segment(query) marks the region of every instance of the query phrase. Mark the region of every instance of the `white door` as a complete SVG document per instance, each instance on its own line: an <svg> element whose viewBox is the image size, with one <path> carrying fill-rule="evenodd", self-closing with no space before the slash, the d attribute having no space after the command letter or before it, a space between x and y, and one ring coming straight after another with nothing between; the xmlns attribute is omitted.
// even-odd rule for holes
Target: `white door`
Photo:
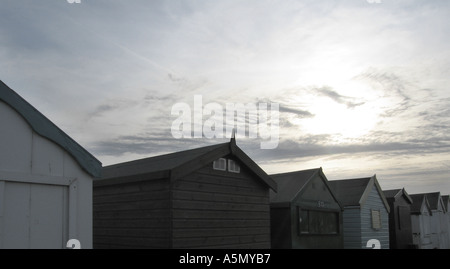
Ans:
<svg viewBox="0 0 450 269"><path fill-rule="evenodd" d="M2 212L0 229L0 247L5 248L63 248L66 238L67 228L67 198L68 186L13 182L3 181L3 190L0 194L0 203L4 203L0 207Z"/></svg>

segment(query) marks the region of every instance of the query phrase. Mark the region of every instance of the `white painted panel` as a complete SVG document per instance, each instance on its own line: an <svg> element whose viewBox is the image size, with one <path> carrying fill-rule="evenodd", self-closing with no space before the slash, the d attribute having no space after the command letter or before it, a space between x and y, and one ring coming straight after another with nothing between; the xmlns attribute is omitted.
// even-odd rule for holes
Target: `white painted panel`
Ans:
<svg viewBox="0 0 450 269"><path fill-rule="evenodd" d="M32 131L27 122L18 114L14 110L4 103L0 101L0 170L9 171L31 172L31 157L32 135Z"/></svg>
<svg viewBox="0 0 450 269"><path fill-rule="evenodd" d="M11 182L6 182L5 187L3 227L3 248L29 248L29 228L30 206L30 184Z"/></svg>
<svg viewBox="0 0 450 269"><path fill-rule="evenodd" d="M67 187L53 185L31 184L31 191L30 240L30 248L62 248L64 235L63 233L65 224L63 219L64 213L64 196L63 192L67 190Z"/></svg>
<svg viewBox="0 0 450 269"><path fill-rule="evenodd" d="M23 183L6 181L4 184L2 236L2 240L1 244L2 248L63 248L64 240L68 237L63 233L66 232L67 219L67 200L65 197L68 190L68 186Z"/></svg>
<svg viewBox="0 0 450 269"><path fill-rule="evenodd" d="M44 138L37 134L34 134L33 137L32 160L32 173L42 175L63 176L63 171L64 153L63 149L54 143L45 138Z"/></svg>
<svg viewBox="0 0 450 269"><path fill-rule="evenodd" d="M4 181L0 181L0 249L3 248L3 225L4 207L4 201L5 187L5 183Z"/></svg>

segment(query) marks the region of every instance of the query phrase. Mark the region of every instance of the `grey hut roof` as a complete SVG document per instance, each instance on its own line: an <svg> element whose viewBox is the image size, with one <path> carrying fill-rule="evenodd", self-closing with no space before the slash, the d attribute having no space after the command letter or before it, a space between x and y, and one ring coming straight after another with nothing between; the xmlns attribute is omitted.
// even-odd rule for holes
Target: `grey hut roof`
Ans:
<svg viewBox="0 0 450 269"><path fill-rule="evenodd" d="M277 193L271 193L270 199L272 203L291 202L303 188L309 180L313 178L313 176L319 172L319 169L311 169L307 170L292 172L277 174L270 175L273 180L277 183L278 189Z"/></svg>
<svg viewBox="0 0 450 269"><path fill-rule="evenodd" d="M443 200L442 201L440 192L433 192L429 193L425 193L415 194L415 195L425 196L425 198L430 209L431 210L438 210L439 208L439 204L442 203L442 204L441 204L445 211L446 206L443 204Z"/></svg>
<svg viewBox="0 0 450 269"><path fill-rule="evenodd" d="M432 193L427 193L425 194L427 198L431 209L433 210L437 210L439 208L439 204L441 201L440 192L434 192Z"/></svg>
<svg viewBox="0 0 450 269"><path fill-rule="evenodd" d="M290 172L270 175L273 180L277 183L278 190L277 193L271 192L270 195L270 200L271 204L289 203L292 201L305 190L308 183L317 175L321 177L324 183L330 191L331 194L339 205L341 206L338 199L336 197L328 184L328 181L321 167L312 169Z"/></svg>
<svg viewBox="0 0 450 269"><path fill-rule="evenodd" d="M420 194L411 194L410 196L413 202L411 206L411 214L420 214L422 206L425 205L425 206L430 213L431 215L431 208L427 198L426 194L422 193Z"/></svg>
<svg viewBox="0 0 450 269"><path fill-rule="evenodd" d="M389 212L390 208L387 201L385 196L377 180L375 175L371 177L353 179L335 180L330 180L329 184L341 203L345 207L351 207L353 206L360 207L364 205L367 199L372 188L375 187L377 190L387 211Z"/></svg>
<svg viewBox="0 0 450 269"><path fill-rule="evenodd" d="M412 199L409 194L408 194L404 188L400 189L398 189L386 190L382 191L387 199L391 199L389 198L395 199L399 197L403 196L406 201L410 204L414 203L413 202Z"/></svg>
<svg viewBox="0 0 450 269"><path fill-rule="evenodd" d="M35 132L60 146L70 154L87 173L95 177L99 178L101 175L102 164L92 155L53 123L13 90L7 86L4 82L0 80L0 100L6 103L24 118Z"/></svg>
<svg viewBox="0 0 450 269"><path fill-rule="evenodd" d="M234 156L240 161L268 187L277 192L277 184L249 157L237 146L233 137L230 142L188 150L152 157L117 164L103 167L103 178L94 182L95 186L153 179L168 178L175 180L196 170L213 161L228 155Z"/></svg>

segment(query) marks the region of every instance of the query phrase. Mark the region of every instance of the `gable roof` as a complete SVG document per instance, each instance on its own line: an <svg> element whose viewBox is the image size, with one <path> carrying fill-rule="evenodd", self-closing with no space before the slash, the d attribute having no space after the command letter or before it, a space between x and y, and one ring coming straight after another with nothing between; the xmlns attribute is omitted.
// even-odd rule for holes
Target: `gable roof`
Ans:
<svg viewBox="0 0 450 269"><path fill-rule="evenodd" d="M310 181L314 179L317 176L319 176L324 184L328 189L333 197L342 209L341 204L333 192L324 173L322 168L315 168L304 170L270 175L273 180L277 183L278 191L277 193L270 192L270 201L272 204L279 203L289 203L293 201L299 194L306 190L306 187Z"/></svg>
<svg viewBox="0 0 450 269"><path fill-rule="evenodd" d="M270 175L273 180L277 183L278 189L278 193L271 193L271 198L270 196L271 203L290 202L298 195L309 181L318 173L319 169L311 169L299 171L284 173Z"/></svg>
<svg viewBox="0 0 450 269"><path fill-rule="evenodd" d="M69 153L86 172L91 175L98 178L101 176L102 163L98 160L70 137L46 117L13 90L0 80L0 100L7 104L23 117L26 122L30 125L33 131L57 144Z"/></svg>
<svg viewBox="0 0 450 269"><path fill-rule="evenodd" d="M351 206L361 207L365 204L372 188L375 187L387 211L389 212L390 208L387 201L385 196L376 178L376 175L371 177L352 179L337 180L333 180L329 181L329 184L337 196L341 203L345 207L353 207Z"/></svg>
<svg viewBox="0 0 450 269"><path fill-rule="evenodd" d="M396 199L400 197L402 197L410 204L414 203L413 202L412 199L403 187L402 189L398 189L386 190L383 191L384 194L387 199L391 198Z"/></svg>
<svg viewBox="0 0 450 269"><path fill-rule="evenodd" d="M277 192L277 184L249 157L236 145L235 138L232 138L229 143L224 143L178 152L152 157L117 164L104 167L102 179L94 181L95 186L114 184L152 179L167 178L171 180L175 180L196 170L199 169L205 165L225 156L230 155L235 157L239 160L268 187Z"/></svg>
<svg viewBox="0 0 450 269"><path fill-rule="evenodd" d="M410 197L412 198L413 202L411 206L411 214L420 214L423 206L428 210L430 214L432 214L430 205L427 198L426 194L422 193L420 194L411 194Z"/></svg>
<svg viewBox="0 0 450 269"><path fill-rule="evenodd" d="M440 194L440 192L433 192L431 193L425 193L415 194L418 195L424 195L426 198L428 202L428 204L431 210L439 210L439 205L441 205L445 213L446 209L446 208Z"/></svg>

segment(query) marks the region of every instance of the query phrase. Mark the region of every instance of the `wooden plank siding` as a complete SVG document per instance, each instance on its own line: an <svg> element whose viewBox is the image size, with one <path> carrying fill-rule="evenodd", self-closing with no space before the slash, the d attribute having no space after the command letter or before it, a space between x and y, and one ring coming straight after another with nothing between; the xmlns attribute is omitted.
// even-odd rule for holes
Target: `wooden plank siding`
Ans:
<svg viewBox="0 0 450 269"><path fill-rule="evenodd" d="M94 233L94 248L169 248L170 227L169 216L169 186L167 178L159 180L153 180L97 187L95 188L93 200L94 214L94 221L93 225Z"/></svg>
<svg viewBox="0 0 450 269"><path fill-rule="evenodd" d="M376 239L380 241L382 249L389 249L389 216L387 211L378 192L377 188L373 187L366 201L361 210L361 247L366 248L367 241L371 239ZM380 210L381 216L381 229L372 229L372 220L371 211L373 210Z"/></svg>
<svg viewBox="0 0 450 269"><path fill-rule="evenodd" d="M173 248L270 248L270 212L268 188L262 184L242 165L240 173L235 173L224 171L213 170L212 162L198 170L174 182L172 188L172 233L173 239L172 244Z"/></svg>
<svg viewBox="0 0 450 269"><path fill-rule="evenodd" d="M344 249L361 249L361 219L360 208L346 208L343 213L343 222L344 244Z"/></svg>

